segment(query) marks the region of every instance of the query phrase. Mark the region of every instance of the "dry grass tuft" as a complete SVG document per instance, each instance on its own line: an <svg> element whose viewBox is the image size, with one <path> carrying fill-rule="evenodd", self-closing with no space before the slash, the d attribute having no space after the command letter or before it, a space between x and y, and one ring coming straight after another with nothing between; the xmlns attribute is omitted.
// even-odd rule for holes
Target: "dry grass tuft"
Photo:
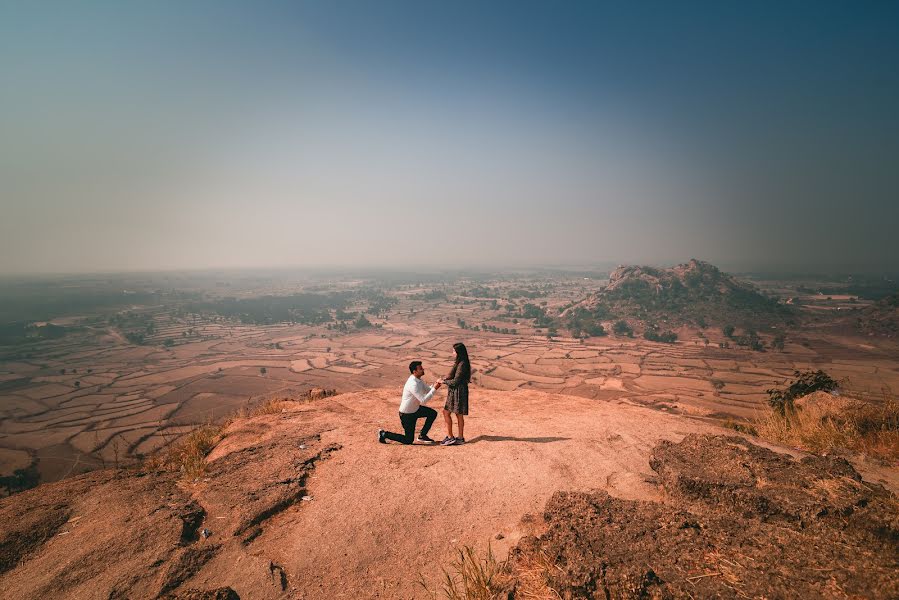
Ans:
<svg viewBox="0 0 899 600"><path fill-rule="evenodd" d="M796 407L782 415L773 411L758 421L757 429L760 436L815 453L829 453L840 450L847 450L860 453L885 462L896 462L899 458L899 403L891 393L885 392L882 402L874 402L845 397L834 397L821 392L796 401Z"/></svg>
<svg viewBox="0 0 899 600"><path fill-rule="evenodd" d="M560 569L548 559L544 553L540 552L535 556L529 557L527 561L516 564L514 568L515 588L515 600L561 600L561 597L556 590L552 589L549 584L549 572Z"/></svg>
<svg viewBox="0 0 899 600"><path fill-rule="evenodd" d="M496 600L514 597L518 600L561 600L559 594L549 586L548 576L553 569L558 569L543 553L529 556L513 563L506 561L498 561L488 544L487 555L480 559L470 545L458 550L458 556L450 565L450 569L443 569L443 580L436 591L429 590L423 577L419 580L420 584L433 599L458 600Z"/></svg>
<svg viewBox="0 0 899 600"><path fill-rule="evenodd" d="M243 406L221 425L208 423L197 428L180 438L167 443L164 449L143 460L142 467L146 470L162 470L179 472L187 479L193 479L203 475L206 467L206 456L221 439L225 429L236 420L263 415L283 413L304 402L329 397L337 394L335 390L321 389L313 389L295 398L272 398L252 407L248 404Z"/></svg>
<svg viewBox="0 0 899 600"><path fill-rule="evenodd" d="M419 583L435 600L440 597L450 600L496 600L507 596L507 589L511 579L506 572L506 562L498 561L489 546L485 558L478 558L472 546L465 546L458 550L458 556L450 565L449 570L443 569L444 579L438 591L431 591L422 577Z"/></svg>
<svg viewBox="0 0 899 600"><path fill-rule="evenodd" d="M314 388L296 397L270 398L255 406L251 407L249 403L241 407L230 419L229 423L237 419L245 418L249 418L262 415L275 414L286 412L302 403L325 398L333 396L337 394L336 390Z"/></svg>
<svg viewBox="0 0 899 600"><path fill-rule="evenodd" d="M723 427L742 433L755 436L759 435L758 429L752 425L731 419L727 419L722 424Z"/></svg>
<svg viewBox="0 0 899 600"><path fill-rule="evenodd" d="M272 398L254 406L246 404L236 411L228 421L230 423L236 420L271 414L278 414L284 412L297 405L297 401L287 398Z"/></svg>
<svg viewBox="0 0 899 600"><path fill-rule="evenodd" d="M181 473L184 478L191 479L202 476L206 467L206 457L221 437L223 426L208 424L197 428L186 435L176 442L167 446L164 450L148 458L144 463L144 468L150 470L163 470Z"/></svg>

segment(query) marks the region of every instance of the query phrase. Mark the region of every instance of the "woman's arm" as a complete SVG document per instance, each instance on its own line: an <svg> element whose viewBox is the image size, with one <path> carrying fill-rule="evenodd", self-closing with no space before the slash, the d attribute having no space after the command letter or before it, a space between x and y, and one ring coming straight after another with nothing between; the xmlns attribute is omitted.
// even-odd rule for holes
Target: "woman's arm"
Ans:
<svg viewBox="0 0 899 600"><path fill-rule="evenodd" d="M448 387L455 387L462 383L467 383L470 378L470 366L467 370L461 363L453 367L455 368L451 371L450 376L443 381ZM469 370L469 374L465 372Z"/></svg>
<svg viewBox="0 0 899 600"><path fill-rule="evenodd" d="M445 384L449 381L453 381L456 376L456 374L458 367L458 363L454 363L449 373L442 380Z"/></svg>

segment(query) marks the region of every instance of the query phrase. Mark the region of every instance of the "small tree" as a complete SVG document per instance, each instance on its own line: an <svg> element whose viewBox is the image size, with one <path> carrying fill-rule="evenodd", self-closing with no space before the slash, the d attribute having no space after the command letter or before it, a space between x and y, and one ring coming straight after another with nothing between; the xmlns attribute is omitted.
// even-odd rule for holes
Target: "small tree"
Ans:
<svg viewBox="0 0 899 600"><path fill-rule="evenodd" d="M776 349L783 351L785 346L785 334L777 334L771 342L771 346Z"/></svg>
<svg viewBox="0 0 899 600"><path fill-rule="evenodd" d="M726 338L732 338L735 331L735 327L732 325L727 325L722 328L722 331Z"/></svg>
<svg viewBox="0 0 899 600"><path fill-rule="evenodd" d="M664 331L660 332L655 328L649 328L644 333L644 339L655 342L668 343L675 343L677 340L677 334L671 331Z"/></svg>
<svg viewBox="0 0 899 600"><path fill-rule="evenodd" d="M633 337L633 330L627 322L623 320L619 320L613 324L612 330L615 335L625 335L629 337Z"/></svg>
<svg viewBox="0 0 899 600"><path fill-rule="evenodd" d="M267 372L267 368L265 367L261 367L260 370L260 374L264 376Z"/></svg>
<svg viewBox="0 0 899 600"><path fill-rule="evenodd" d="M0 477L0 487L5 488L8 495L21 491L35 487L40 483L40 476L33 464L25 469L18 469L14 470L12 475Z"/></svg>
<svg viewBox="0 0 899 600"><path fill-rule="evenodd" d="M816 391L831 392L837 388L838 382L823 371L819 370L794 371L795 379L785 388L780 389L774 388L765 390L769 397L768 401L770 406L783 417L794 410L794 400Z"/></svg>
<svg viewBox="0 0 899 600"><path fill-rule="evenodd" d="M598 337L606 335L604 328L601 324L597 323L590 323L584 328L584 333L592 337Z"/></svg>

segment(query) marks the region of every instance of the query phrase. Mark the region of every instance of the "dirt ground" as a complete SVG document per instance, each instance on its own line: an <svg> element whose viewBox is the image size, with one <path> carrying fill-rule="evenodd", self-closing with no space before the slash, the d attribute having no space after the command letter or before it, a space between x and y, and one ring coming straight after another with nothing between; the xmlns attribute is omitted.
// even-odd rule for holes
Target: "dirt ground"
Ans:
<svg viewBox="0 0 899 600"><path fill-rule="evenodd" d="M398 390L379 388L294 404L283 412L235 421L210 456L206 477L182 483L172 474L106 470L68 479L0 500L0 599L144 597L228 587L241 598L427 598L420 581L433 590L458 549L468 545L483 553L489 544L500 558L524 538L545 533L544 508L557 490L589 494L599 490L623 502L661 502L671 493L659 486L672 476L651 466L653 451L663 441L678 442L691 434L725 433L706 421L643 407L624 400L605 401L526 390L513 391L473 390L464 446L450 447L377 443L378 428L398 428ZM445 427L438 421L431 435L442 438ZM877 481L881 474L865 470L866 480Z"/></svg>

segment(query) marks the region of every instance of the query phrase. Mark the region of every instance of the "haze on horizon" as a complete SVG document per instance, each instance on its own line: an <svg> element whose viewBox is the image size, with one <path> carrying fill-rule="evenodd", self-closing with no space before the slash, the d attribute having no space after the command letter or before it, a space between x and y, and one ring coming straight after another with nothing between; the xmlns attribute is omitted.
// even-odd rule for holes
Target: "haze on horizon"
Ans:
<svg viewBox="0 0 899 600"><path fill-rule="evenodd" d="M742 268L899 270L899 4L867 2L708 4L490 2L198 2L1 3L0 16L0 274L296 266L451 266L581 264L593 262L679 262L693 257Z"/></svg>

